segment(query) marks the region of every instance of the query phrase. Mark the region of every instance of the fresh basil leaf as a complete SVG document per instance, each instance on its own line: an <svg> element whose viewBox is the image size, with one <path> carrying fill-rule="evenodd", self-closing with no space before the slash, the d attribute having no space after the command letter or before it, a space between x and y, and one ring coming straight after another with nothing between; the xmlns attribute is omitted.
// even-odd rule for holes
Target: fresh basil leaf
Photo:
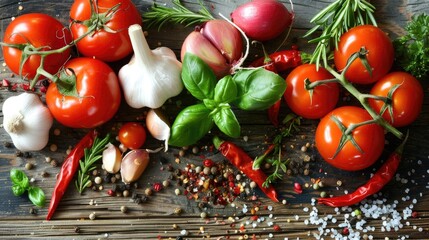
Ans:
<svg viewBox="0 0 429 240"><path fill-rule="evenodd" d="M214 100L219 103L229 103L233 101L237 96L237 87L235 81L233 80L231 75L228 75L219 80L215 87L214 94Z"/></svg>
<svg viewBox="0 0 429 240"><path fill-rule="evenodd" d="M213 99L215 84L216 86L217 79L214 73L210 67L201 59L195 55L190 53L186 53L182 65L182 71L181 76L185 87L191 94L191 95L200 100L209 99Z"/></svg>
<svg viewBox="0 0 429 240"><path fill-rule="evenodd" d="M282 97L286 88L286 81L280 76L272 72L259 67L258 69L246 70L242 70L236 73L233 77L238 89L237 98L233 103L243 110L261 110L269 108L271 106Z"/></svg>
<svg viewBox="0 0 429 240"><path fill-rule="evenodd" d="M213 110L217 107L218 103L211 99L204 99L203 102L206 107L211 110Z"/></svg>
<svg viewBox="0 0 429 240"><path fill-rule="evenodd" d="M21 196L26 190L26 188L24 188L21 186L17 184L14 184L12 187L12 191L15 196Z"/></svg>
<svg viewBox="0 0 429 240"><path fill-rule="evenodd" d="M212 111L205 106L204 103L199 103L201 104L192 105L182 110L178 115L172 125L171 130L171 135L169 140L169 144L175 146L187 146L191 145L195 143L203 137L213 126L213 120L210 115Z"/></svg>
<svg viewBox="0 0 429 240"><path fill-rule="evenodd" d="M10 178L12 182L14 185L18 185L25 190L29 187L29 180L27 176L23 171L16 169L11 169L10 172Z"/></svg>
<svg viewBox="0 0 429 240"><path fill-rule="evenodd" d="M225 134L231 137L232 137L236 138L240 136L241 132L241 128L239 123L235 115L231 109L230 107L220 107L219 111L216 112L213 116L213 120L219 129L220 130Z"/></svg>
<svg viewBox="0 0 429 240"><path fill-rule="evenodd" d="M45 195L42 189L38 187L30 187L28 190L28 195L30 200L33 204L37 206L42 207L45 205L46 199Z"/></svg>

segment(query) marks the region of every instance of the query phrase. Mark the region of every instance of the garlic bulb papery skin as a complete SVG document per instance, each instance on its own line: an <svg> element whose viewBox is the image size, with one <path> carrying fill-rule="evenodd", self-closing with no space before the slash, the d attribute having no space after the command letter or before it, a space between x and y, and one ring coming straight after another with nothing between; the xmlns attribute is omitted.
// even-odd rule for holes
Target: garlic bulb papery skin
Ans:
<svg viewBox="0 0 429 240"><path fill-rule="evenodd" d="M10 136L15 147L19 150L24 152L33 151L38 151L42 149L47 145L49 138L49 131L53 123L53 118L49 110L40 99L37 94L25 92L19 95L10 97L6 99L2 107L3 115L3 126L5 130Z"/></svg>
<svg viewBox="0 0 429 240"><path fill-rule="evenodd" d="M134 108L139 108L148 107L154 109L161 107L168 99L177 95L183 90L183 84L181 78L181 72L182 66L181 62L177 60L175 53L170 49L165 47L160 47L153 50L150 49L140 25L136 24L130 26L128 30L134 52L134 55L128 64L124 65L120 70L118 75L124 94L125 99L128 105Z"/></svg>
<svg viewBox="0 0 429 240"><path fill-rule="evenodd" d="M167 118L162 114L160 110L156 109L150 109L147 114L146 117L146 126L149 132L152 136L153 137L158 140L165 141L165 152L168 151L168 141L170 137L170 126Z"/></svg>

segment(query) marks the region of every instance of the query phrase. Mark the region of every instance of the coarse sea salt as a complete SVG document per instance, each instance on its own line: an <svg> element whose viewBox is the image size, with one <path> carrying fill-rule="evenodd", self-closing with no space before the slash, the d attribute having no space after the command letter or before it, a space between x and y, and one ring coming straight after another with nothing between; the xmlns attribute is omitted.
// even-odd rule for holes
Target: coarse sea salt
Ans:
<svg viewBox="0 0 429 240"><path fill-rule="evenodd" d="M409 194L413 191L409 188L406 188L401 199L401 203L409 203L401 211L398 209L400 201L395 199L390 201L380 193L372 195L372 199L363 200L358 206L354 206L355 209L348 207L334 208L334 214L320 216L315 199L311 200L312 209L304 208L302 211L308 213L308 218L304 219L304 225L315 225L319 227L311 235L317 239L324 239L325 236L334 239L342 240L361 239L365 233L365 238L370 240L375 238L369 233L374 232L389 232L393 231L397 232L405 226L410 226L411 224L407 219L412 217L414 205L418 204L418 198L412 198ZM394 179L401 184L406 184L410 182L407 178L402 178L400 174L397 174ZM367 225L378 220L382 224L377 227ZM350 232L345 236L338 228L346 228ZM423 227L411 226L415 231L424 231ZM410 235L398 235L398 239L408 239ZM357 207L360 213L363 218L359 218L355 211ZM415 174L415 169L410 171ZM429 184L425 188L429 188ZM422 196L421 192L418 196ZM294 217L298 220L297 216Z"/></svg>

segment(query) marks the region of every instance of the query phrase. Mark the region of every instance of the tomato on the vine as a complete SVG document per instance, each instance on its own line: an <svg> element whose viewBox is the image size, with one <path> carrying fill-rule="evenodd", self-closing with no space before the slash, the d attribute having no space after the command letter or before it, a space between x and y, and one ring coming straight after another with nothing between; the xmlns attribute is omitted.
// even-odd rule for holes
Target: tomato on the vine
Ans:
<svg viewBox="0 0 429 240"><path fill-rule="evenodd" d="M72 41L71 35L68 29L64 27L62 23L55 18L45 14L39 13L30 13L16 17L6 28L4 35L3 43L10 45L22 45L19 47L24 47L24 45L32 46L32 49L41 51L58 49L64 47ZM18 74L27 79L32 79L36 76L36 72L40 65L41 61L40 55L28 55L27 59L23 58L23 49L11 46L3 46L3 56L6 64L13 73ZM50 54L44 59L43 69L52 75L58 72L58 71L70 57L71 50L69 48L60 53Z"/></svg>
<svg viewBox="0 0 429 240"><path fill-rule="evenodd" d="M91 25L96 24L97 26L96 32L90 34L77 42L77 48L80 53L88 57L94 57L103 61L111 62L119 60L131 54L132 50L131 42L128 33L128 27L134 24L138 24L142 25L142 19L138 10L131 0L100 0L96 1L84 0L75 0L70 9L70 17L72 21L71 28L74 40L80 38L91 28Z"/></svg>
<svg viewBox="0 0 429 240"><path fill-rule="evenodd" d="M58 84L54 82L50 84L46 93L46 102L49 109L56 120L66 126L73 128L92 128L100 125L111 119L117 111L120 105L121 97L121 91L118 79L114 71L105 63L96 59L82 57L72 59L66 63L65 68L68 73L76 75L76 84L77 96L64 95L60 92Z"/></svg>
<svg viewBox="0 0 429 240"><path fill-rule="evenodd" d="M352 28L342 35L338 43L338 47L334 53L334 62L337 70L343 71L346 66L351 55L359 51L363 46L367 52L366 58L371 68L371 73L366 69L363 63L359 58L352 62L350 66L345 73L345 77L351 82L361 84L370 84L375 82L388 73L392 66L394 59L394 51L393 44L389 37L378 27L371 25L362 25Z"/></svg>
<svg viewBox="0 0 429 240"><path fill-rule="evenodd" d="M310 90L306 86L306 78L310 82L314 82L320 80L326 80L334 78L327 70L321 67L317 71L316 64L303 64L292 70L286 79L287 87L284 96L286 102L292 111L303 118L312 119L318 119L324 116L336 107L339 97L339 93L340 89L338 83L332 82L319 85Z"/></svg>
<svg viewBox="0 0 429 240"><path fill-rule="evenodd" d="M121 127L118 134L119 141L126 147L130 149L137 149L141 147L145 143L146 139L146 131L144 127L140 124L136 122L128 122L121 126Z"/></svg>
<svg viewBox="0 0 429 240"><path fill-rule="evenodd" d="M371 89L370 94L377 96L385 97L389 98L387 106L384 101L371 98L369 100L370 106L378 113L384 112L382 116L386 120L394 127L402 127L410 124L416 120L422 109L424 92L420 82L415 77L408 73L404 72L393 72L388 74L378 81Z"/></svg>
<svg viewBox="0 0 429 240"><path fill-rule="evenodd" d="M317 127L315 135L315 141L316 147L323 159L333 166L337 168L349 171L355 171L364 169L375 163L382 153L385 139L384 130L380 125L373 123L361 125L352 130L349 135L344 135L342 128L345 129L352 125L361 123L372 119L368 112L362 108L354 106L344 106L333 110L322 119ZM342 147L341 141L347 139Z"/></svg>

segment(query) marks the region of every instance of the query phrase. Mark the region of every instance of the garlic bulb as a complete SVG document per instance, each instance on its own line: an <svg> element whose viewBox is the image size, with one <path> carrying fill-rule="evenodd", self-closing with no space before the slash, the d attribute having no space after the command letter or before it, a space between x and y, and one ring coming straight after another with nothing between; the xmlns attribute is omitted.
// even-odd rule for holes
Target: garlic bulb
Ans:
<svg viewBox="0 0 429 240"><path fill-rule="evenodd" d="M125 99L128 105L134 108L148 107L153 109L161 107L167 99L177 95L183 90L183 84L181 78L181 70L182 66L181 62L177 60L175 53L170 49L165 47L161 47L151 50L146 40L140 25L136 24L129 27L129 33L134 52L134 55L128 64L124 65L120 70L118 75L124 94Z"/></svg>
<svg viewBox="0 0 429 240"><path fill-rule="evenodd" d="M3 126L5 130L10 136L16 148L21 151L38 151L42 149L47 145L49 137L49 131L53 123L53 118L48 108L45 106L37 95L33 93L28 93L26 92L19 95L10 97L4 101L2 110L4 115L3 120Z"/></svg>
<svg viewBox="0 0 429 240"><path fill-rule="evenodd" d="M162 113L160 110L156 109L150 109L147 114L146 119L146 126L149 132L154 138L158 140L165 141L165 151L168 151L168 141L170 137L170 128L168 120Z"/></svg>

